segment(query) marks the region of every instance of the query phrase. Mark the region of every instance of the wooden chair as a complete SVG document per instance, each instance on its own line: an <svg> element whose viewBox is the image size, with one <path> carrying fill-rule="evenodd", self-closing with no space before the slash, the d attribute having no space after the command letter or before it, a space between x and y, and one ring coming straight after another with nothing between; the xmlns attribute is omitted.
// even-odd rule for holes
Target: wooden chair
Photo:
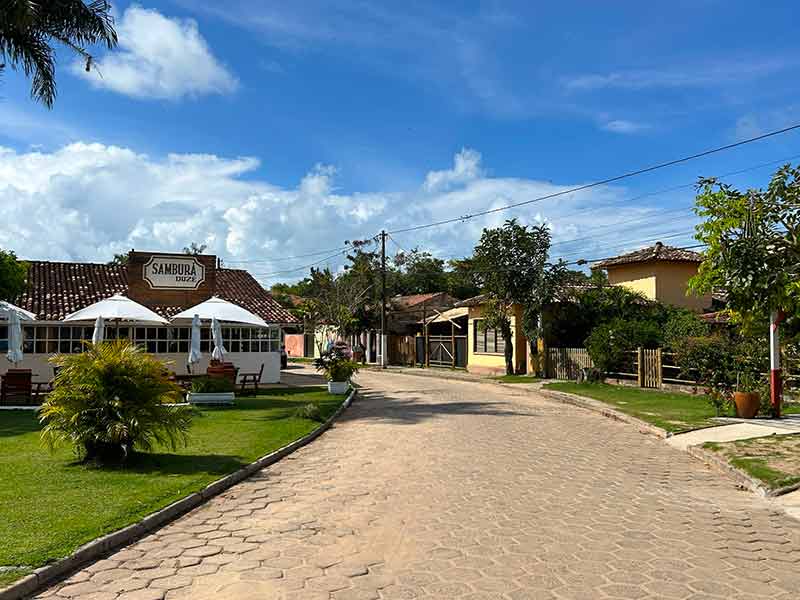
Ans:
<svg viewBox="0 0 800 600"><path fill-rule="evenodd" d="M248 373L240 373L241 394L244 395L246 391L246 386L252 385L252 390L254 394L258 392L260 383L264 368L264 363L262 363L258 372Z"/></svg>
<svg viewBox="0 0 800 600"><path fill-rule="evenodd" d="M31 370L16 369L10 369L0 379L0 404L5 405L28 405L32 403L32 374Z"/></svg>

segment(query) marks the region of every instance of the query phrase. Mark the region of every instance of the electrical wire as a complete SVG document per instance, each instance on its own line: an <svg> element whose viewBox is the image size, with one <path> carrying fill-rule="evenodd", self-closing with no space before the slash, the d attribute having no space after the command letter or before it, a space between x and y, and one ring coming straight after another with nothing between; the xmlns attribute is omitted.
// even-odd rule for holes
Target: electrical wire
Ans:
<svg viewBox="0 0 800 600"><path fill-rule="evenodd" d="M676 159L664 162L587 184L548 194L524 201L461 216L430 223L388 231L388 233L406 233L457 222L463 222L478 217L496 213L521 206L527 205L597 187L625 179L690 161L779 135L795 130L800 129L800 123L791 126L776 130L757 136Z"/></svg>

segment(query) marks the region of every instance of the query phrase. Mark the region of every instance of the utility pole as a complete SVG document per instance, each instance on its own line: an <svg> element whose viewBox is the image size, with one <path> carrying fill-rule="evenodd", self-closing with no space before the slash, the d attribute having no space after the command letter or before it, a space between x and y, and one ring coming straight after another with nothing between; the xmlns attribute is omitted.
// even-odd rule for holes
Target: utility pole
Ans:
<svg viewBox="0 0 800 600"><path fill-rule="evenodd" d="M381 361L381 368L386 369L386 351L387 347L386 338L386 235L385 230L381 230L381 237L381 334L380 339Z"/></svg>
<svg viewBox="0 0 800 600"><path fill-rule="evenodd" d="M770 324L770 398L772 409L772 416L776 418L781 417L782 393L782 374L780 360L780 351L779 328L780 323L783 319L784 315L782 311L775 311L771 313Z"/></svg>

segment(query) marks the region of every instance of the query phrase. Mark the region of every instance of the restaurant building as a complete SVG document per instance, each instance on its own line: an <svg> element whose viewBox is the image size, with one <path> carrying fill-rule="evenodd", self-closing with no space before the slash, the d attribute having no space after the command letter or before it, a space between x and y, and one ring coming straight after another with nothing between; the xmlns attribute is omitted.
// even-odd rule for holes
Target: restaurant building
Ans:
<svg viewBox="0 0 800 600"><path fill-rule="evenodd" d="M93 323L62 322L67 315L116 294L121 294L147 307L167 319L214 296L236 304L261 317L268 324L267 328L221 323L227 362L231 362L243 372L258 372L263 363L262 384L280 381L280 350L282 342L282 327L297 324L297 319L287 311L246 270L222 268L216 256L142 252L130 251L126 265L111 264L28 261L27 289L13 304L36 314L36 321L23 323L23 360L16 368L32 369L34 380L50 380L54 371L48 360L53 354L81 352L84 340L92 340ZM190 322L179 322L158 326L124 322L106 322L105 339L126 338L134 341L166 363L177 374L187 373L187 359L190 343ZM208 323L204 323L201 332L201 362L193 366L193 373L203 373L208 365L213 344ZM0 353L5 354L8 346L8 324L0 321ZM0 364L0 375L14 365L4 360Z"/></svg>

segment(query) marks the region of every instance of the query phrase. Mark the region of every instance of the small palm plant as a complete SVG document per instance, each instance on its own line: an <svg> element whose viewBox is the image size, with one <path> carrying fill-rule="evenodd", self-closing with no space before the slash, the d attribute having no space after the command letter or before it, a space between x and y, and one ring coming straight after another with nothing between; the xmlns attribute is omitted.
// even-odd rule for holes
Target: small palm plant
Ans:
<svg viewBox="0 0 800 600"><path fill-rule="evenodd" d="M191 421L191 407L168 405L181 400L181 388L169 380L164 365L129 341L117 340L88 346L85 353L55 356L51 361L61 368L56 377L53 391L42 406L39 419L43 425L42 439L51 449L59 443L70 443L85 460L112 461L125 460L134 449L148 451L157 444L176 449L179 444L185 444Z"/></svg>

